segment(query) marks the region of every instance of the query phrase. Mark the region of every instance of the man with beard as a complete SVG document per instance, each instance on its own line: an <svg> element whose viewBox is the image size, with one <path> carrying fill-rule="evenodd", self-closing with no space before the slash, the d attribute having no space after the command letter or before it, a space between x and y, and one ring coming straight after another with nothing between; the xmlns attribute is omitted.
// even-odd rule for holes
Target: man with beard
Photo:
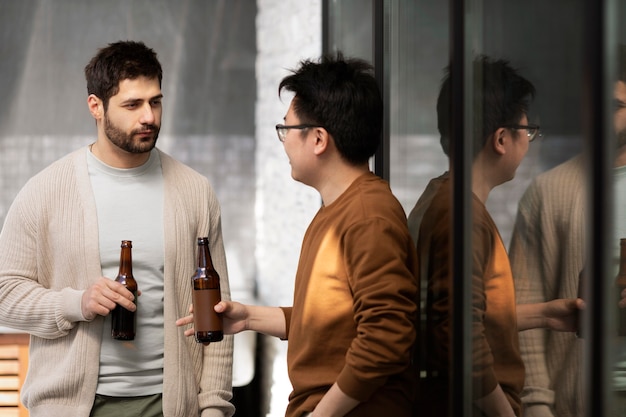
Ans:
<svg viewBox="0 0 626 417"><path fill-rule="evenodd" d="M580 294L579 286L585 261L586 209L587 200L585 183L590 174L585 165L584 156L580 154L535 178L519 202L518 212L510 249L510 259L515 281L517 304L543 302L558 298L571 298ZM526 376L522 400L524 404L524 417L576 417L584 414L582 376L582 358L583 340L572 333L553 332L537 329L519 333L520 350L526 369ZM616 156L614 167L614 194L616 206L614 222L613 252L615 276L619 263L619 238L626 238L626 218L623 214L626 203L626 47L622 45L619 52L619 79L614 86L615 111L614 124L617 139ZM619 358L613 373L616 403L612 416L626 416L626 351L622 337L621 345L618 349Z"/></svg>
<svg viewBox="0 0 626 417"><path fill-rule="evenodd" d="M186 337L174 325L176 318L184 315L191 300L190 277L194 274L197 236L208 236L214 265L221 277L222 299L230 299L218 201L207 179L156 148L162 113L162 69L155 52L140 42L116 42L100 50L85 68L89 110L96 121L97 135L95 142L58 160L29 181L13 201L0 236L0 324L31 333L28 375L22 389L22 400L32 417L49 416L97 417L138 415L146 417L232 416L235 410L231 403L232 336L226 336L222 342L204 346ZM138 300L122 285L112 280L118 273L121 240L132 240L133 274L141 291ZM118 305L136 313L136 337L128 342L111 339L111 311Z"/></svg>

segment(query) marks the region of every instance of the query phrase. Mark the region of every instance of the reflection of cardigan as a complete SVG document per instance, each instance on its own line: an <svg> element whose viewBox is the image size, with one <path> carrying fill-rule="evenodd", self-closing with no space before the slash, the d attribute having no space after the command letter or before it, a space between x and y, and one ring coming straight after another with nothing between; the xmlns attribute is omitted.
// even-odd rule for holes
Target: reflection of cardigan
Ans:
<svg viewBox="0 0 626 417"><path fill-rule="evenodd" d="M542 302L558 298L576 298L578 291L579 274L583 268L584 256L584 228L585 224L584 209L585 202L584 187L585 182L582 157L578 156L536 177L520 200L516 224L511 241L510 256L515 278L517 302L521 304ZM580 379L581 375L582 343L573 333L558 332L537 329L520 332L520 348L527 372L523 398L527 416L577 417L583 414L582 402L583 394Z"/></svg>
<svg viewBox="0 0 626 417"><path fill-rule="evenodd" d="M387 183L370 172L358 178L331 204L320 209L311 223L304 237L296 276L293 308L284 308L288 332L288 368L293 390L286 416L297 417L307 411L312 411L325 393L335 381L344 393L362 402L345 417L410 416L413 390L414 370L409 367L411 350L415 337L416 303L416 251L407 229L405 213L391 192Z"/></svg>
<svg viewBox="0 0 626 417"><path fill-rule="evenodd" d="M472 202L473 218L472 241L472 292L473 400L479 399L492 392L499 383L517 416L521 414L520 396L524 378L524 367L519 354L516 310L513 280L507 254L496 226L483 204L474 196ZM450 268L451 182L449 178L440 179L441 184L425 212L419 231L417 248L420 262L421 279L428 281L428 290L426 308L427 326L424 338L426 348L425 357L428 369L440 375L447 375L448 369L450 326ZM447 392L443 390L436 391L431 394L440 398L421 399L421 404L447 404ZM479 413L475 407L475 416Z"/></svg>
<svg viewBox="0 0 626 417"><path fill-rule="evenodd" d="M99 316L91 322L84 321L81 311L82 292L101 276L98 242L97 213L87 169L86 146L59 160L31 179L19 193L9 211L0 236L0 325L12 327L31 334L28 374L22 392L22 398L32 417L89 416L98 380L100 342L103 332L103 317ZM232 337L206 347L183 335L183 330L174 324L175 320L188 314L191 297L190 278L195 271L196 242L197 236L209 236L214 264L221 277L222 298L229 299L229 289L220 223L220 207L207 179L161 152L164 181L164 300L165 336L163 410L166 417L197 417L201 408L201 417L233 415L233 406L229 403L232 373Z"/></svg>

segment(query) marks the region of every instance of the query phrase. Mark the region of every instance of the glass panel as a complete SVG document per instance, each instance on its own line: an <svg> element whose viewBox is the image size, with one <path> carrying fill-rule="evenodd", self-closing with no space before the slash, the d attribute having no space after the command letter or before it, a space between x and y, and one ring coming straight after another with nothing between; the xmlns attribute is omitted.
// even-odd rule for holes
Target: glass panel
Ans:
<svg viewBox="0 0 626 417"><path fill-rule="evenodd" d="M341 51L347 56L361 58L373 63L373 49L372 45L373 33L373 0L343 0L341 1L328 1L329 13L328 32L329 46L330 52L335 51Z"/></svg>
<svg viewBox="0 0 626 417"><path fill-rule="evenodd" d="M390 173L392 189L408 214L416 203L417 198L432 177L437 176L448 169L448 160L441 148L437 126L436 104L444 69L448 64L449 49L448 32L448 3L423 0L402 0L392 3L390 18L390 67L388 71L390 78L390 104L389 108L390 128Z"/></svg>
<svg viewBox="0 0 626 417"><path fill-rule="evenodd" d="M514 159L507 162L504 169L494 164L483 170L484 180L473 178L473 184L484 184L489 191L485 207L497 228L502 241L499 258L492 273L507 273L508 265L505 249L510 249L514 280L495 290L491 286L479 293L486 297L487 312L482 326L491 336L489 343L500 346L493 333L498 320L491 315L495 302L502 302L503 288L514 289L505 300L510 315L515 302L530 304L555 298L573 298L577 296L579 277L584 265L585 185L589 172L581 157L583 147L581 115L583 50L581 34L583 27L583 1L529 2L508 2L486 0L467 2L467 57L484 54L494 59L504 59L535 86L537 92L527 116L514 124L539 124L543 135L528 147L522 146L529 130L508 128L501 131L505 136L513 139ZM391 19L391 94L390 115L391 137L391 186L409 214L418 198L425 192L428 181L447 169L447 160L441 151L437 129L436 100L449 51L447 37L448 10L445 4L434 5L430 2L400 2L393 3ZM519 337L521 357L527 370L524 391L515 352L506 357L499 352L486 354L496 361L495 377L509 394L509 402L515 405L523 398L526 407L559 415L582 415L582 346L585 340L572 332L557 332L549 330L525 330L515 334L505 329L512 339ZM467 100L467 114L475 126L481 126L488 111ZM408 219L416 238L420 216L415 212ZM493 375L485 371L484 388L488 391L494 388ZM567 18L554 25L554 16L560 16L564 7L568 10ZM469 97L478 95L482 84L471 85ZM502 372L503 366L510 366L515 361L518 373ZM472 256L479 256L480 242L474 239ZM474 396L480 397L480 383L474 381ZM521 317L519 326L534 325ZM471 69L467 68L466 80L471 80ZM430 341L432 334L427 333L425 339ZM489 134L502 126L496 125Z"/></svg>
<svg viewBox="0 0 626 417"><path fill-rule="evenodd" d="M614 236L609 236L612 264L609 270L611 274L610 278L616 276L615 282L609 281L610 304L620 297L615 293L626 287L626 240L626 217L623 210L626 205L626 26L623 22L626 15L626 4L622 1L617 2L607 2L610 11L609 15L616 17L610 26L613 30L609 31L609 45L615 45L609 52L610 72L616 69L615 76L611 76L608 80L615 80L610 86L613 93L613 106L607 107L614 112L612 133L609 139L617 142L613 172L613 224ZM619 416L626 415L626 309L617 310L617 335L614 339L614 361L611 367L611 377L612 383L607 385L613 387L612 404L612 415ZM611 341L614 327L609 327L608 341ZM618 291L614 291L616 282Z"/></svg>
<svg viewBox="0 0 626 417"><path fill-rule="evenodd" d="M391 188L407 212L410 232L416 244L425 213L427 227L422 229L421 243L428 240L437 241L440 250L439 254L422 248L426 245L417 245L421 272L420 281L420 344L417 353L419 358L420 390L419 404L415 407L419 415L446 415L449 394L446 380L449 343L440 343L445 334L437 330L440 323L436 318L427 320L426 309L427 294L433 296L432 287L427 287L429 271L436 270L442 277L449 266L448 258L450 254L449 225L446 220L427 210L442 184L442 174L448 171L448 159L442 150L438 128L436 107L445 68L448 64L449 50L448 2L433 2L425 0L402 0L391 3L389 22L389 73L390 178ZM451 208L449 199L441 205L445 211ZM437 229L443 233L436 234Z"/></svg>
<svg viewBox="0 0 626 417"><path fill-rule="evenodd" d="M585 260L585 179L589 172L580 154L583 142L581 118L572 116L582 114L582 72L583 52L582 37L574 35L583 31L583 0L567 1L568 18L555 26L553 20L566 5L561 2L532 2L524 4L486 0L482 2L481 52L496 58L504 58L536 87L536 97L530 108L527 122L540 125L544 137L533 142L515 174L515 178L495 188L489 196L487 206L499 229L503 240L509 251L518 305L531 306L558 298L573 298L577 296L579 279ZM525 379L511 380L508 374L497 375L501 386L517 389L517 384L523 383L521 398L528 412L551 412L555 415L583 415L582 376L582 340L573 333L531 328L525 331L526 321L520 313L518 320L520 353L526 370ZM512 356L501 360L512 362ZM521 397L516 392L510 396Z"/></svg>
<svg viewBox="0 0 626 417"><path fill-rule="evenodd" d="M591 81L584 69L602 64L590 61L584 42L590 26L607 24L608 45L592 45L592 49L609 51L610 74L619 66L617 81L622 78L621 53L613 45L626 43L624 24L614 25L614 20L624 22L624 2L585 0L526 1L472 0L449 3L456 7L464 6L465 26L452 28L457 32L461 29L468 64L483 54L496 61L503 58L516 73L532 83L537 91L528 111L516 120L491 119L493 104L483 104L480 92L498 78L466 65L462 78L465 82L465 127L452 141L465 139L468 153L475 136L485 140L491 148L489 153L480 151L472 164L473 218L481 218L470 230L489 230L490 244L476 238L466 247L473 264L475 287L472 292L473 310L483 314L473 316L475 329L483 330L489 349L479 349L480 345L471 346L466 354L474 359L472 369L484 379L473 379L472 414L494 402L487 401L499 386L504 392L504 406L521 410L520 402L531 415L586 415L584 400L593 384L613 387L606 395L613 415L624 415L626 344L615 333L615 299L595 311L609 332L605 340L617 357L611 360L610 381L585 381L584 370L603 365L603 357L584 368L583 347L588 341L583 327L573 331L556 331L532 320L528 313L542 312L537 304L561 298L587 297L590 287L605 278L593 276L586 267L590 232L588 196L592 195L588 185L597 171L590 170L589 147L611 138L586 138L586 121L597 108L590 108L585 101ZM424 213L415 202L421 197L428 198L430 181L448 169L448 159L440 149L436 102L450 51L448 38L449 2L398 0L388 3L389 67L384 69L390 87L388 113L390 128L390 179L392 188L406 210L414 238L418 241ZM610 242L612 265L608 284L612 292L619 262L619 238L626 237L626 228L618 213L626 201L621 185L620 168L615 168L612 189L617 207L604 207L605 214L616 212L613 222L616 236L602 236ZM612 122L609 131L621 138L621 107L609 107L611 114L601 115ZM436 393L425 397L426 404L448 399L432 379L420 385ZM593 22L589 5L608 6L607 22ZM433 328L427 328L425 315L422 341L430 342L442 336ZM450 258L450 241L436 254L441 265ZM421 307L426 307L426 295L437 296L423 281ZM430 364L449 361L445 351L439 356L431 351ZM519 126L539 125L543 135L528 143L535 128ZM502 354L503 334L510 339L508 354ZM432 264L422 263L423 274L433 274ZM493 310L506 305L507 319ZM575 323L592 323L586 312ZM492 124L481 137L482 126ZM437 208L450 211L446 204ZM441 369L431 368L433 376ZM424 403L417 408L425 411Z"/></svg>

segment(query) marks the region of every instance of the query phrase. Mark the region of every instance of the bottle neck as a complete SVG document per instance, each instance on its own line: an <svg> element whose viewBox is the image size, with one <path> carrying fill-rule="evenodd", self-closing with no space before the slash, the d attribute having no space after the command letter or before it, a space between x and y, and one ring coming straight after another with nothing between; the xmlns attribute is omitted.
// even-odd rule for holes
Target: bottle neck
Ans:
<svg viewBox="0 0 626 417"><path fill-rule="evenodd" d="M132 275L132 253L130 247L122 247L120 258L120 264L119 271L120 275Z"/></svg>
<svg viewBox="0 0 626 417"><path fill-rule="evenodd" d="M198 246L198 254L197 265L198 269L203 269L212 270L214 269L208 245L204 244Z"/></svg>

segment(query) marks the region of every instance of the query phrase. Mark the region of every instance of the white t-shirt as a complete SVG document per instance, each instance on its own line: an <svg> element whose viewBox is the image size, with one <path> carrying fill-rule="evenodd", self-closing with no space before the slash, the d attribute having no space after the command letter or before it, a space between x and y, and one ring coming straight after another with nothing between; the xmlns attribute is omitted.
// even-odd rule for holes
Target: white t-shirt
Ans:
<svg viewBox="0 0 626 417"><path fill-rule="evenodd" d="M118 275L121 240L132 240L133 275L142 295L138 297L136 318L137 322L136 335L132 342L111 339L111 319L109 314L105 319L100 358L100 366L97 393L102 395L128 397L162 393L163 379L164 327L163 304L164 243L163 238L163 179L160 159L157 151L153 150L148 161L140 167L129 169L119 169L111 167L98 160L92 153L88 152L88 167L95 198L98 216L100 256L103 276L113 279Z"/></svg>

